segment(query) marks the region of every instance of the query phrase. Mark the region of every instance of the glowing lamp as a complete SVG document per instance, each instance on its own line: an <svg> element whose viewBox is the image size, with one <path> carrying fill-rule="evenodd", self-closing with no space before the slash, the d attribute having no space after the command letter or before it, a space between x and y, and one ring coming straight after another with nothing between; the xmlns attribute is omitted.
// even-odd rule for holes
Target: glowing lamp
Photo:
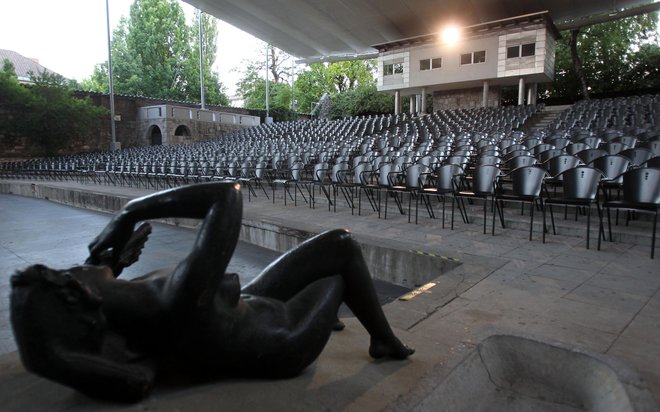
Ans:
<svg viewBox="0 0 660 412"><path fill-rule="evenodd" d="M448 26L442 31L441 36L442 41L447 44L451 45L457 43L460 38L460 31L458 27L454 26Z"/></svg>

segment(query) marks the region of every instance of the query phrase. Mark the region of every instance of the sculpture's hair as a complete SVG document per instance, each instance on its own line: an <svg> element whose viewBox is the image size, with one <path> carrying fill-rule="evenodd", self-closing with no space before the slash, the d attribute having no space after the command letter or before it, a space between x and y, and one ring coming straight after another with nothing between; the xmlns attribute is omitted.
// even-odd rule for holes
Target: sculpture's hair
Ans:
<svg viewBox="0 0 660 412"><path fill-rule="evenodd" d="M97 340L105 325L105 319L101 310L101 299L65 270L55 270L42 265L33 265L22 271L16 272L11 278L11 320L15 336L23 355L34 350L39 351L41 346L50 344L44 339L52 336L53 331L64 340L79 340L78 344ZM25 364L26 357L22 356Z"/></svg>
<svg viewBox="0 0 660 412"><path fill-rule="evenodd" d="M50 289L58 296L66 302L68 306L73 307L82 304L86 306L89 304L93 307L98 307L101 301L100 297L95 294L65 271L54 270L43 265L37 264L29 267L22 271L18 271L12 276L10 280L12 288L21 288L40 287L46 289Z"/></svg>

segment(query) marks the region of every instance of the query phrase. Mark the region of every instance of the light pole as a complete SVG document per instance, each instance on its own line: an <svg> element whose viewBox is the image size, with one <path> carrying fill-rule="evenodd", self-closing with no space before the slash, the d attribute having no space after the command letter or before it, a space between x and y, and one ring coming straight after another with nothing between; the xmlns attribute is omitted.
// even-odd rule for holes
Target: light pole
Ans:
<svg viewBox="0 0 660 412"><path fill-rule="evenodd" d="M265 122L268 123L270 122L269 109L269 45L267 42L266 47L266 103L266 115Z"/></svg>
<svg viewBox="0 0 660 412"><path fill-rule="evenodd" d="M111 38L110 24L109 9L109 4L108 0L106 0L106 18L107 28L108 50L108 66L109 88L110 117L111 131L111 150L116 150L120 149L120 145L116 142L115 115L114 97L113 84L113 68L112 61Z"/></svg>
<svg viewBox="0 0 660 412"><path fill-rule="evenodd" d="M200 87L201 109L205 111L205 104L204 85L203 62L203 21L202 16L203 12L199 9L199 52L200 56L199 60L200 68Z"/></svg>

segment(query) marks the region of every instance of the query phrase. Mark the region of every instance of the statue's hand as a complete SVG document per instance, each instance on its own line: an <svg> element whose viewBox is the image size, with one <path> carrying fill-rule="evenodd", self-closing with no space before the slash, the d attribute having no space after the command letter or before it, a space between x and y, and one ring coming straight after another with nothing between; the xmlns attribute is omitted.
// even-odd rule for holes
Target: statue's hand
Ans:
<svg viewBox="0 0 660 412"><path fill-rule="evenodd" d="M133 233L134 227L134 223L125 218L124 215L119 214L113 218L100 234L96 238L90 242L89 247L91 261L92 260L100 259L103 253L109 249L112 249L113 258L118 259L121 252Z"/></svg>

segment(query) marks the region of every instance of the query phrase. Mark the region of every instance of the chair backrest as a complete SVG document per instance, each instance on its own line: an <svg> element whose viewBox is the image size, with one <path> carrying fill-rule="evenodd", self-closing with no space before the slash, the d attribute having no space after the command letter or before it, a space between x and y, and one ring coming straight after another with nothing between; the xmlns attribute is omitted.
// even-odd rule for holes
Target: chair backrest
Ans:
<svg viewBox="0 0 660 412"><path fill-rule="evenodd" d="M381 163L378 169L379 173L378 180L378 184L381 186L389 186L390 183L388 178L390 173L397 172L401 172L400 166L396 165L392 163L387 162L385 163Z"/></svg>
<svg viewBox="0 0 660 412"><path fill-rule="evenodd" d="M339 163L335 163L332 167L332 171L330 173L330 180L333 183L337 183L341 182L341 174L346 171L350 169L350 165L346 162ZM318 173L323 173L323 169L318 169L314 165L314 173L315 177ZM322 179L320 175L318 178L314 178L321 183L324 179ZM327 170L327 163L325 168Z"/></svg>
<svg viewBox="0 0 660 412"><path fill-rule="evenodd" d="M560 149L550 149L539 153L535 156L535 157L542 163L554 157L560 156L567 153L564 150Z"/></svg>
<svg viewBox="0 0 660 412"><path fill-rule="evenodd" d="M655 157L656 156L660 156L660 140L650 140L641 143L636 147L643 147L648 149L651 150Z"/></svg>
<svg viewBox="0 0 660 412"><path fill-rule="evenodd" d="M579 142L576 143L583 143L587 145L591 148L597 148L602 141L600 137L594 136L589 136L583 138L577 141Z"/></svg>
<svg viewBox="0 0 660 412"><path fill-rule="evenodd" d="M542 152L557 148L553 145L548 143L539 143L531 149L533 154L533 155L537 156Z"/></svg>
<svg viewBox="0 0 660 412"><path fill-rule="evenodd" d="M652 168L637 168L625 172L623 176L623 199L628 202L636 203L660 205L660 169Z"/></svg>
<svg viewBox="0 0 660 412"><path fill-rule="evenodd" d="M451 164L445 164L447 165L440 166L437 170L437 190L439 194L449 193L453 192L458 186L460 179L464 172L460 166Z"/></svg>
<svg viewBox="0 0 660 412"><path fill-rule="evenodd" d="M570 143L570 139L563 137L558 137L551 139L547 140L547 143L554 145L556 149L563 149L567 147Z"/></svg>
<svg viewBox="0 0 660 412"><path fill-rule="evenodd" d="M515 196L523 196L536 197L540 196L541 190L543 186L543 180L547 174L546 170L542 167L537 165L532 165L518 168L511 171L509 175L512 181L512 191Z"/></svg>
<svg viewBox="0 0 660 412"><path fill-rule="evenodd" d="M584 143L576 142L578 143L573 143L567 146L566 147L565 149L568 154L574 155L583 150L589 149L591 147Z"/></svg>
<svg viewBox="0 0 660 412"><path fill-rule="evenodd" d="M506 167L511 170L516 169L520 167L529 166L533 165L537 163L537 159L530 155L520 155L522 156L517 156L510 159L506 162Z"/></svg>
<svg viewBox="0 0 660 412"><path fill-rule="evenodd" d="M486 195L494 193L494 183L496 179L501 173L500 169L496 166L490 165L481 165L483 166L478 166L474 169L473 178L473 184L472 188L474 193L478 195Z"/></svg>
<svg viewBox="0 0 660 412"><path fill-rule="evenodd" d="M600 157L589 163L589 165L599 170L602 174L604 179L611 180L618 178L619 183L623 181L621 176L628 168L630 163L628 159L619 155L608 155Z"/></svg>
<svg viewBox="0 0 660 412"><path fill-rule="evenodd" d="M422 187L425 182L426 177L424 174L428 173L429 167L425 165L421 164L414 164L405 169L405 184L407 188L419 188L421 183Z"/></svg>
<svg viewBox="0 0 660 412"><path fill-rule="evenodd" d="M593 167L580 165L573 168L565 170L562 175L563 185L563 198L574 200L594 200L597 194L598 189L598 185L603 175L600 170Z"/></svg>
<svg viewBox="0 0 660 412"><path fill-rule="evenodd" d="M624 143L620 142L615 142L611 141L611 142L604 143L599 146L599 148L601 148L607 152L609 154L617 154L624 150L628 148Z"/></svg>
<svg viewBox="0 0 660 412"><path fill-rule="evenodd" d="M599 157L605 156L609 154L609 153L602 149L596 148L591 149L587 149L578 152L574 155L578 157L586 164L590 163Z"/></svg>
<svg viewBox="0 0 660 412"><path fill-rule="evenodd" d="M646 162L653 157L652 151L646 148L640 148L632 148L624 150L618 153L620 155L625 157L629 159L632 166L639 166Z"/></svg>
<svg viewBox="0 0 660 412"><path fill-rule="evenodd" d="M300 181L302 178L303 173L305 168L305 164L301 161L296 161L291 165L290 170L290 176L292 180L296 181Z"/></svg>
<svg viewBox="0 0 660 412"><path fill-rule="evenodd" d="M560 179L562 178L561 173L568 169L572 168L580 164L583 161L578 157L570 155L561 155L550 159L543 165L551 177Z"/></svg>
<svg viewBox="0 0 660 412"><path fill-rule="evenodd" d="M368 162L364 162L357 165L354 169L354 183L359 182L359 184L363 185L372 184L372 178L374 175L374 170L372 164Z"/></svg>
<svg viewBox="0 0 660 412"><path fill-rule="evenodd" d="M318 182L324 182L327 177L327 173L329 169L329 165L328 162L319 162L314 165L313 170L313 175L312 180ZM334 171L335 167L342 165L346 165L346 163L340 163L333 166L332 178L334 182L335 177L335 173Z"/></svg>
<svg viewBox="0 0 660 412"><path fill-rule="evenodd" d="M265 171L266 171L268 167L268 163L267 162L262 160L263 161L258 161L255 165L255 177L258 179L263 179Z"/></svg>
<svg viewBox="0 0 660 412"><path fill-rule="evenodd" d="M238 177L240 170L238 162L235 160L233 160L228 163L227 168L227 175L231 177Z"/></svg>

